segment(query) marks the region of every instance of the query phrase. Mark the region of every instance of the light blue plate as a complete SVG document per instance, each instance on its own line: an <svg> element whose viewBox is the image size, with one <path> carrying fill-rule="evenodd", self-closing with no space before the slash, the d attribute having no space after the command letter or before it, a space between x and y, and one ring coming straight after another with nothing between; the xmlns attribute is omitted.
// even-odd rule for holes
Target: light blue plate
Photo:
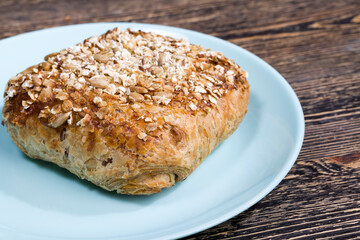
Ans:
<svg viewBox="0 0 360 240"><path fill-rule="evenodd" d="M12 142L4 127L0 127L0 239L81 239L85 238L98 239L161 239L178 238L198 232L218 224L244 211L268 194L286 175L294 163L300 151L304 135L304 118L300 104L294 92L284 78L275 70L262 60L251 53L233 44L205 34L172 27L130 23L95 23L54 28L23 34L0 41L0 93L4 91L5 84L10 77L30 66L43 60L45 55L73 45L90 36L100 34L114 27L140 29L180 38L186 38L192 43L200 44L217 51L222 51L228 58L233 59L248 72L251 94L248 113L237 131L211 154L198 169L183 182L158 194L150 196L124 196L107 192L85 181L78 180L75 176L49 163L27 158Z"/></svg>

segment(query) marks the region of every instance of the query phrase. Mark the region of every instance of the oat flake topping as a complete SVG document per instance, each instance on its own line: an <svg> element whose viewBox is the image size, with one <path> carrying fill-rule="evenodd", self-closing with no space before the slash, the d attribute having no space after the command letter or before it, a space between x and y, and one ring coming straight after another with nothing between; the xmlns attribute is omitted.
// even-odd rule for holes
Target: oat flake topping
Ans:
<svg viewBox="0 0 360 240"><path fill-rule="evenodd" d="M64 124L84 126L105 121L114 124L120 124L120 119L127 114L134 116L140 121L148 122L147 129L150 133L157 128L156 118L151 115L145 116L137 116L136 112L144 105L148 105L178 108L193 114L200 111L208 113L211 109L227 91L235 90L242 91L248 86L245 80L246 72L241 70L239 66L232 61L225 58L222 53L210 51L198 45L191 44L185 40L180 40L155 34L129 30L121 31L116 28L100 36L94 36L75 46L47 56L44 62L29 68L11 79L6 87L4 112L12 110L13 114L9 118L16 124L22 124L28 116L35 114L50 127L56 128ZM139 133L138 138L146 140L146 133ZM122 110L125 106L131 106L131 113Z"/></svg>

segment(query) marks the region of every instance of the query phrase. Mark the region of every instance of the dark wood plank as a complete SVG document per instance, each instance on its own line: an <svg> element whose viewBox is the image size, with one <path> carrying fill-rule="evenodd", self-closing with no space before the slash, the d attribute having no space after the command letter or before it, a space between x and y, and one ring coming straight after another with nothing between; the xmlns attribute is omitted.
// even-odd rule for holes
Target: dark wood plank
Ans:
<svg viewBox="0 0 360 240"><path fill-rule="evenodd" d="M294 89L302 103L306 122L306 133L303 147L296 163L288 175L276 189L250 209L227 221L210 229L186 238L193 239L360 239L360 79L360 2L356 0L335 1L317 0L308 1L294 0L255 1L237 0L191 0L171 1L162 0L148 1L139 0L125 1L107 0L103 1L67 0L62 1L52 0L2 0L0 4L0 38L4 38L28 31L63 25L92 22L131 21L171 25L199 31L225 39L247 49L261 57L277 69L288 81Z"/></svg>

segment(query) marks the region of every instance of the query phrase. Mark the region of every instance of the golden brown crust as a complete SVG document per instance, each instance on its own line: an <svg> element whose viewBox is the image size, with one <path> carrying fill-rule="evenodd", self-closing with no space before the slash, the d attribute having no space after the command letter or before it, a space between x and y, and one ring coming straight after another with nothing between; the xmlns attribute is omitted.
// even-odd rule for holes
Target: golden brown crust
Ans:
<svg viewBox="0 0 360 240"><path fill-rule="evenodd" d="M249 97L249 88L244 71L233 62L227 59L220 53L210 51L184 41L144 32L121 31L114 29L99 37L93 37L74 47L46 57L46 62L30 68L19 74L9 81L5 94L5 105L3 111L3 121L7 127L12 138L22 151L31 157L53 162L86 179L106 189L128 194L151 194L186 178L216 146L233 132L246 114Z"/></svg>

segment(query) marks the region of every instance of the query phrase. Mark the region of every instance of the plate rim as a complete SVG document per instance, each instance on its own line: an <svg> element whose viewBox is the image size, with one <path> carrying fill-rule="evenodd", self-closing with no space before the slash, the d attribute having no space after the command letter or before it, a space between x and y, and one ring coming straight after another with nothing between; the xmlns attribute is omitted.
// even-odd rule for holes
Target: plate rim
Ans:
<svg viewBox="0 0 360 240"><path fill-rule="evenodd" d="M153 238L151 239L171 239L184 237L203 231L226 221L243 212L258 202L276 188L289 172L296 161L301 149L304 140L305 130L305 122L303 110L300 101L292 87L278 71L265 61L251 52L235 44L220 38L200 32L188 29L165 25L133 22L98 22L96 23L86 23L58 26L31 31L0 39L0 47L7 42L15 39L45 31L85 26L90 25L118 25L119 27L140 28L150 28L168 31L176 33L178 31L185 34L189 34L212 39L219 42L223 45L243 51L261 63L262 66L266 67L266 71L270 71L274 75L275 75L279 82L284 88L295 107L296 120L296 124L298 135L294 142L294 146L291 151L291 153L274 178L269 182L265 188L258 192L255 196L239 206L223 214L201 224L169 234ZM36 235L31 234L30 237L37 237L34 239L48 239L48 236ZM50 237L53 239L76 239L73 237L68 238L56 237ZM115 236L111 236L100 239L119 239ZM16 235L20 236L25 234L27 232L17 232ZM13 231L9 229L11 233Z"/></svg>

